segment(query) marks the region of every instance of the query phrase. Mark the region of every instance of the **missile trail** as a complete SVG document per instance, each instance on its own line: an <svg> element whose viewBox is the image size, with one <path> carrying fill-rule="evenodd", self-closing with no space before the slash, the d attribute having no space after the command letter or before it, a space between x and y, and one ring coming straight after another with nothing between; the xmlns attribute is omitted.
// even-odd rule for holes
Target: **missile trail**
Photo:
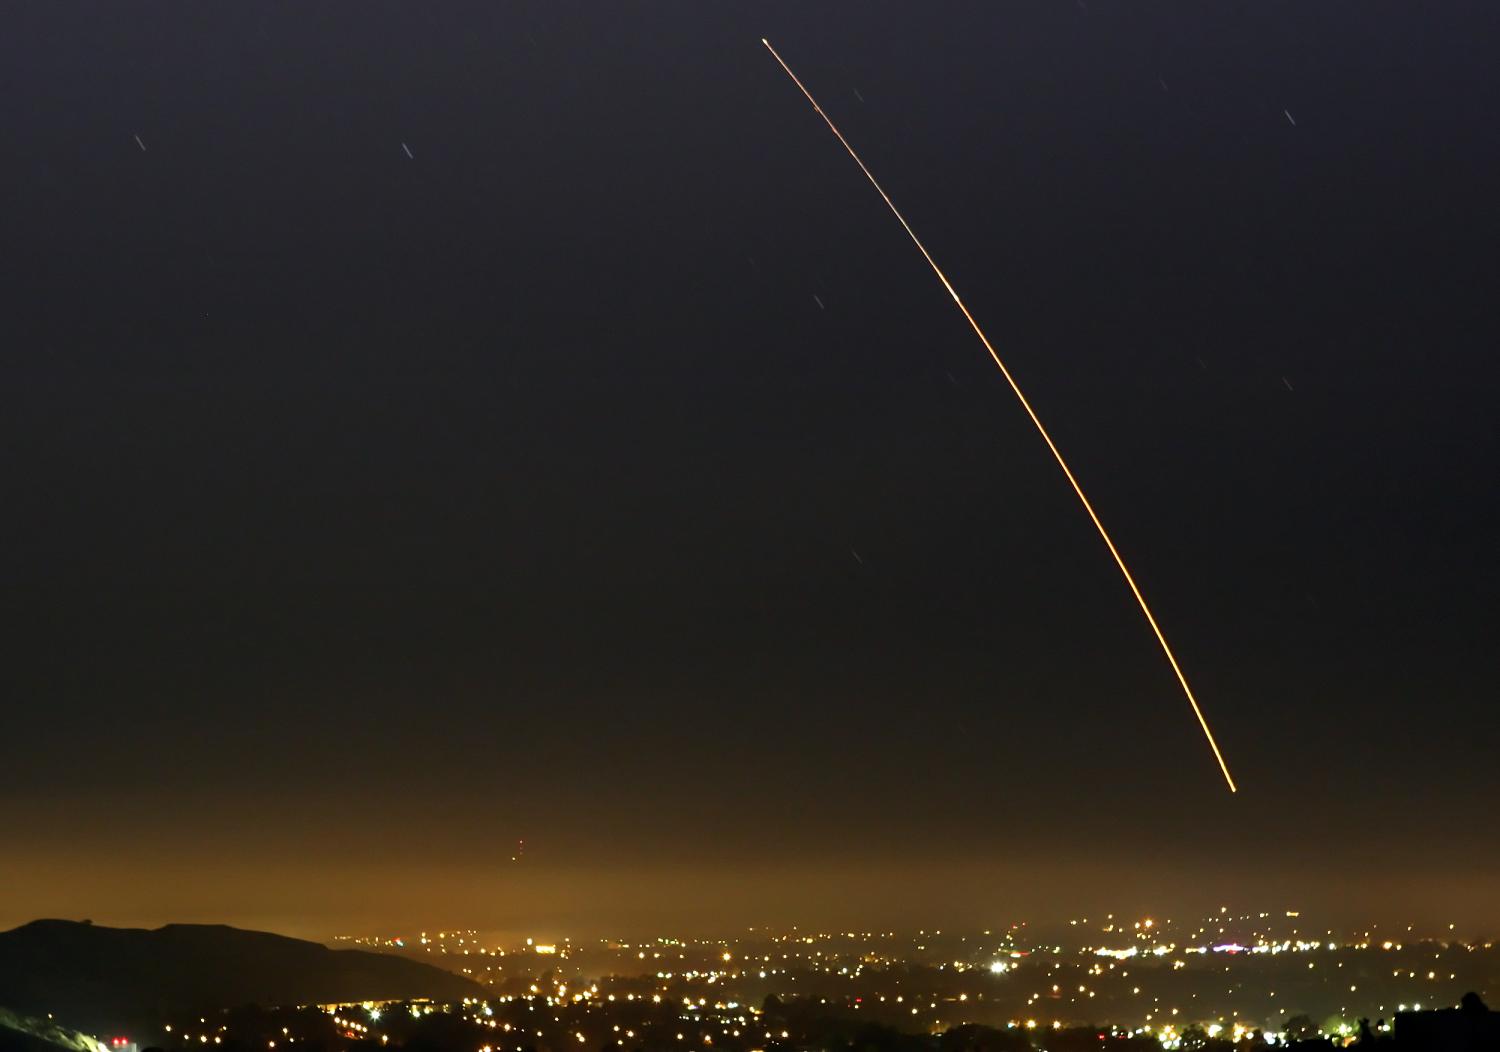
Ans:
<svg viewBox="0 0 1500 1052"><path fill-rule="evenodd" d="M762 38L763 44L827 125L893 213L965 318L1001 373L1044 441L1104 542L1136 600L1182 688L1231 793L1237 792L1237 787L1206 719L1177 660L1126 563L1085 494L1080 484L1029 401L974 317L963 303L956 290L900 211L844 136L768 40Z"/></svg>

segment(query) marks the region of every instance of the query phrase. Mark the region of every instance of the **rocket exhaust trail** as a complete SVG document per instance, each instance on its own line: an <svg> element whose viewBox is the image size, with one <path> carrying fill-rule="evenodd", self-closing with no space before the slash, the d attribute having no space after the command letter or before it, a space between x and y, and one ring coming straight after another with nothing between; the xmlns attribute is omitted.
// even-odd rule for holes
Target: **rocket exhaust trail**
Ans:
<svg viewBox="0 0 1500 1052"><path fill-rule="evenodd" d="M1044 441L1104 542L1141 609L1173 671L1203 732L1231 793L1237 792L1237 788L1208 723L1174 654L1124 560L1061 453L1009 370L942 270L899 210L834 123L769 42L762 37L763 44L827 125L895 216L968 322L1008 384Z"/></svg>

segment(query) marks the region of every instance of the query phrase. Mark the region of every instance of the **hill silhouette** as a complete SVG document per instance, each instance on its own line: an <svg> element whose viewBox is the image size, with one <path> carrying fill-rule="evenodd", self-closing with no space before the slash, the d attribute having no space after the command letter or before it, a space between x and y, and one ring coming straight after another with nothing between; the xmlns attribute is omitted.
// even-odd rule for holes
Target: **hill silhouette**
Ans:
<svg viewBox="0 0 1500 1052"><path fill-rule="evenodd" d="M425 964L393 956L357 950L333 950L317 943L226 926L175 924L152 930L101 927L85 922L38 920L0 934L0 1006L43 1019L50 1012L58 1021L94 1034L138 1032L162 1019L244 1005L280 1006L368 1000L422 998L453 1000L484 995L484 988L462 976Z"/></svg>

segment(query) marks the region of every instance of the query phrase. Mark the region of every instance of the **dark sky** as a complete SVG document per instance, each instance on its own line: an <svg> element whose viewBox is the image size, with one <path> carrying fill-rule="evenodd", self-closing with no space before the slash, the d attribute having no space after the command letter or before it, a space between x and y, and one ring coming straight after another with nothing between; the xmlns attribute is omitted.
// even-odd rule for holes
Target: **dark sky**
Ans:
<svg viewBox="0 0 1500 1052"><path fill-rule="evenodd" d="M1032 2L955 4L466 3L22 4L10 7L0 50L5 315L0 387L5 734L0 737L1 925L48 913L126 923L213 919L305 932L443 924L584 931L780 922L967 923L1137 905L1165 911L1221 902L1493 925L1497 601L1500 593L1496 343L1499 13L1493 4ZM768 36L885 182L1007 358L1133 564L1208 711L1242 788L1230 798L1140 613L1055 466L964 321L858 171L759 43Z"/></svg>

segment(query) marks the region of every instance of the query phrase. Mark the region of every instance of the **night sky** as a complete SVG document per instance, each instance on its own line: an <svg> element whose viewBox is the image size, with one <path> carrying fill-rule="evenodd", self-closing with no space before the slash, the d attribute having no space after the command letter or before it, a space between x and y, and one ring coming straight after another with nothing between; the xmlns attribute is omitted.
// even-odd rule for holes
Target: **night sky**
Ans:
<svg viewBox="0 0 1500 1052"><path fill-rule="evenodd" d="M1496 289L1500 276L1500 14L1492 3L1363 3L585 4L445 2L441 4L12 4L0 43L4 332L0 363L3 612L0 925L50 914L132 925L207 919L307 934L454 925L523 931L725 930L756 923L993 924L1095 909L1300 908L1352 920L1500 923L1493 887L1500 511ZM1094 530L998 372L876 194L759 42L768 36L881 178L1007 359L1131 562L1204 705L1241 787L1230 797L1167 665Z"/></svg>

